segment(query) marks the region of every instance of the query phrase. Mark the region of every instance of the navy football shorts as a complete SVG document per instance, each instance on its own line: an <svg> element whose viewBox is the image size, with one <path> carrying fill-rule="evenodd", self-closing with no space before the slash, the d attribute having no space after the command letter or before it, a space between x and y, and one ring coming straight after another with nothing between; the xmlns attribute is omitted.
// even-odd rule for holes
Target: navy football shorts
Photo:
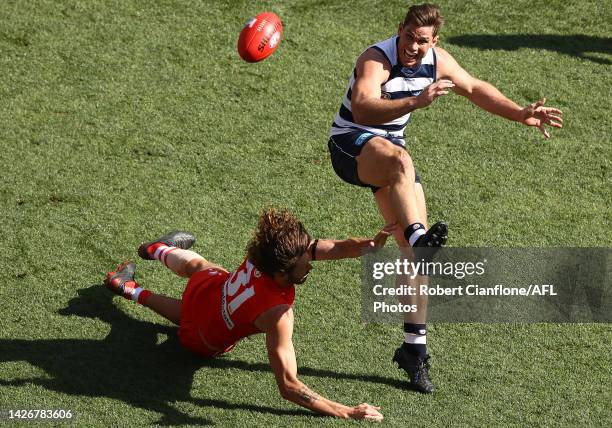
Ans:
<svg viewBox="0 0 612 428"><path fill-rule="evenodd" d="M371 133L366 131L352 131L345 133L331 136L328 142L328 147L330 152L333 169L340 178L346 182L362 187L370 188L375 193L380 188L375 186L364 183L358 177L356 156L357 158L366 142L377 135ZM393 144L406 149L403 139L391 137L383 137ZM422 182L415 168L415 181L418 183Z"/></svg>

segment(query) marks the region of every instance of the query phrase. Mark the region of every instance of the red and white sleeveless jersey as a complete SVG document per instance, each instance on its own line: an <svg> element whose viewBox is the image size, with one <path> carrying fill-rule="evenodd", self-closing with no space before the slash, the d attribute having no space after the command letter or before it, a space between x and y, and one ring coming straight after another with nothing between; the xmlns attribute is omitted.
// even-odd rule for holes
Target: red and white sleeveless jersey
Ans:
<svg viewBox="0 0 612 428"><path fill-rule="evenodd" d="M217 271L218 279L211 281L210 272L205 270L207 281L203 286L196 288L185 304L183 309L193 311L193 320L199 336L207 347L220 350L227 349L244 337L261 332L254 324L255 319L272 307L285 304L292 305L295 297L295 286L284 287L275 282L270 276L259 271L255 267L249 260L245 260L236 271L229 273ZM196 275L190 279L197 281Z"/></svg>

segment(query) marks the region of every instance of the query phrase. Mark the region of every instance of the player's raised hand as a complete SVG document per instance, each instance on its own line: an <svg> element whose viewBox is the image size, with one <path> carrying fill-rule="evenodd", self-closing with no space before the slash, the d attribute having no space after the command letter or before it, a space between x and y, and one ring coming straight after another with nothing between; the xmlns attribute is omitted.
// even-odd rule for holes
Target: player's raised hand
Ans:
<svg viewBox="0 0 612 428"><path fill-rule="evenodd" d="M445 79L440 79L425 88L417 97L418 104L419 108L425 107L431 104L438 97L449 93L449 89L454 87L455 85L452 81Z"/></svg>
<svg viewBox="0 0 612 428"><path fill-rule="evenodd" d="M363 420L368 420L372 421L379 422L383 420L383 416L380 412L380 407L373 406L366 403L362 403L352 408L350 414L350 419Z"/></svg>
<svg viewBox="0 0 612 428"><path fill-rule="evenodd" d="M534 126L538 128L547 139L551 136L544 125L548 125L557 128L562 128L563 122L562 111L556 108L549 107L545 107L546 98L543 98L525 107L522 112L523 123L528 126Z"/></svg>

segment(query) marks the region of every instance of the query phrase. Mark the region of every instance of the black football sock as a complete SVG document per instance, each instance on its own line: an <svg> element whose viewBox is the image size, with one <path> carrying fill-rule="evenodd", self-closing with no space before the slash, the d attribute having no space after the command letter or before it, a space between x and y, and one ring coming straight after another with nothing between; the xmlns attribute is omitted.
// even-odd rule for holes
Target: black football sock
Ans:
<svg viewBox="0 0 612 428"><path fill-rule="evenodd" d="M410 245L410 246L414 247L419 238L425 235L426 231L423 224L418 222L410 225L404 230L404 236L406 240Z"/></svg>
<svg viewBox="0 0 612 428"><path fill-rule="evenodd" d="M413 355L423 358L427 355L426 334L426 324L422 324L404 323L404 331L405 339L402 347L408 352Z"/></svg>

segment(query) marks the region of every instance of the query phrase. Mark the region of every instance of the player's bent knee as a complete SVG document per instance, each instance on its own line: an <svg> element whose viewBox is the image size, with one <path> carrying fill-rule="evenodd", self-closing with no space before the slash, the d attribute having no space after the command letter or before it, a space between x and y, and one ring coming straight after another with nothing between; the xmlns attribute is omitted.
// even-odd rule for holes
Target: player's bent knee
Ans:
<svg viewBox="0 0 612 428"><path fill-rule="evenodd" d="M390 185L399 181L414 179L414 170L412 159L404 148L393 144L387 140L379 137L375 137L366 144L359 156L357 156L358 172L359 178L366 183L375 185L379 187Z"/></svg>
<svg viewBox="0 0 612 428"><path fill-rule="evenodd" d="M186 263L184 270L185 276L189 277L195 273L206 269L210 267L210 263L203 258L194 258Z"/></svg>
<svg viewBox="0 0 612 428"><path fill-rule="evenodd" d="M412 159L408 153L404 150L398 147L394 152L392 160L390 163L390 167L389 170L391 175L394 180L397 180L404 177L414 177L414 168L413 164Z"/></svg>

